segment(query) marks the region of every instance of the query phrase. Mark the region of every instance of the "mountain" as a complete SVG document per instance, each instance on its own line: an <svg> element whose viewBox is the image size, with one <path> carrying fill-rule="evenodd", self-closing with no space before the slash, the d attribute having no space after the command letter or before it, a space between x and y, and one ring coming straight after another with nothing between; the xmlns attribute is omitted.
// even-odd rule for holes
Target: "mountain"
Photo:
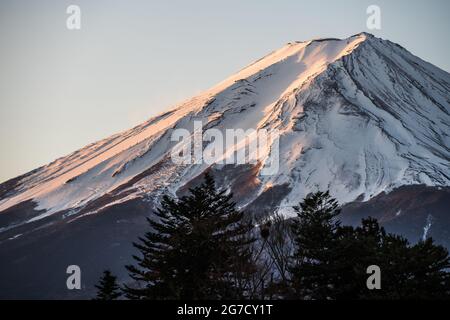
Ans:
<svg viewBox="0 0 450 320"><path fill-rule="evenodd" d="M105 267L110 267L123 278L125 271L122 267L133 253L130 243L146 228L145 220L164 193L181 194L200 180L206 170L212 172L221 186L232 190L239 205L250 214L263 215L277 211L289 217L294 206L311 191L327 190L343 204L343 221L357 224L361 216L374 215L391 230L403 233L413 241L430 235L450 246L448 207L450 187L450 74L416 57L397 44L362 33L345 39L324 39L290 43L248 66L211 89L132 129L95 143L22 176L3 183L0 189L0 297L75 297L86 293L67 292L65 268L71 264L81 265L85 285L90 288ZM194 137L195 122L202 124L204 130L253 129L279 133L276 137L270 136L258 152L250 155L254 162L243 164L175 163L171 152L178 143L171 138L175 131L185 129ZM271 166L274 154L278 155L277 170L268 175L263 171ZM244 137L235 144L243 151L253 141ZM225 150L228 157L234 150Z"/></svg>

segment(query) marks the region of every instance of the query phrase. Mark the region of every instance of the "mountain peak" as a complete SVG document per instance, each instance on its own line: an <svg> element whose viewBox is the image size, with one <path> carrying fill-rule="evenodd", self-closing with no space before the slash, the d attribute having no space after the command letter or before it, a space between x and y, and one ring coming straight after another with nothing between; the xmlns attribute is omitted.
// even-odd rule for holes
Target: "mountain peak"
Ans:
<svg viewBox="0 0 450 320"><path fill-rule="evenodd" d="M291 90L295 87L300 86L302 82L326 70L327 66L352 52L363 42L368 38L365 34L359 34L345 39L329 38L316 39L303 42L291 42L256 61L249 65L208 91L209 94L214 95L219 91L225 90L238 80L250 80L272 72L271 69L278 68L286 69L286 76L297 79L291 79L292 85L286 90Z"/></svg>
<svg viewBox="0 0 450 320"><path fill-rule="evenodd" d="M363 31L363 32L358 33L350 37L366 36L364 37L370 38L374 38L376 37L372 34L368 32Z"/></svg>

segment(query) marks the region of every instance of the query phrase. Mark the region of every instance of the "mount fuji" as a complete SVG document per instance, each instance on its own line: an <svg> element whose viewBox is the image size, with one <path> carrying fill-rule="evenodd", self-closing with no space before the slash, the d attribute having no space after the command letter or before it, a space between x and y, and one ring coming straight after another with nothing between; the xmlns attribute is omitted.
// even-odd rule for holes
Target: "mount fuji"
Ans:
<svg viewBox="0 0 450 320"><path fill-rule="evenodd" d="M206 170L213 174L219 186L231 190L238 205L249 214L263 216L277 212L288 218L294 214L292 208L310 192L327 189L342 205L342 221L354 225L364 216L373 215L390 231L401 233L414 242L429 235L450 248L450 74L415 56L399 45L363 32L346 39L323 39L289 43L248 66L207 91L131 129L85 147L38 169L0 185L0 297L38 298L77 297L77 293L68 292L65 286L65 269L72 264L79 265L83 271L83 283L90 288L104 268L108 267L121 277L126 277L123 265L129 262L132 252L131 242L146 229L145 217L150 216L163 194L179 195L198 183ZM171 152L177 143L171 137L175 129L185 129L194 134L194 121L201 121L204 129L266 129L279 131L278 143L269 139L253 164L175 164L171 158ZM269 176L261 174L272 152L279 154L278 170ZM237 141L238 148L246 148L250 141Z"/></svg>

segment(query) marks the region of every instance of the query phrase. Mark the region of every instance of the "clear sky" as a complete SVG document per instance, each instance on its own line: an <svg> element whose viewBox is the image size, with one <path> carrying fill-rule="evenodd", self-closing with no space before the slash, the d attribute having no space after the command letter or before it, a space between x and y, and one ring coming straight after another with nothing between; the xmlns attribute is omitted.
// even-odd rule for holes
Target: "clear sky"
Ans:
<svg viewBox="0 0 450 320"><path fill-rule="evenodd" d="M219 0L52 0L0 0L0 182L26 172L97 140L131 127L189 97L201 92L232 74L251 62L291 41L323 37L335 37L344 38L362 31L370 31L376 35L399 43L418 56L448 71L450 67L449 55L450 1L446 0L328 0ZM382 29L375 32L366 29L366 9L371 3L381 7ZM66 8L73 3L81 8L81 30L68 30L66 26Z"/></svg>

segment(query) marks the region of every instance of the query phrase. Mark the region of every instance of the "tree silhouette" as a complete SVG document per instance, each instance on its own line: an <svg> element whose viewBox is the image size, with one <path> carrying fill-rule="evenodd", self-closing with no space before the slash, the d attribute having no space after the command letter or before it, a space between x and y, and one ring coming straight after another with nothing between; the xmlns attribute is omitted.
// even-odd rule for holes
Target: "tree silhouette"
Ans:
<svg viewBox="0 0 450 320"><path fill-rule="evenodd" d="M292 283L297 296L304 297L310 299L327 299L333 296L336 282L339 277L339 266L334 263L337 256L337 245L338 245L336 233L339 228L340 224L337 218L339 211L337 201L330 196L328 192L317 192L306 197L299 207L293 207L297 214L297 218L292 225L292 229L294 236L294 242L296 249L293 256L294 264L291 269L292 275Z"/></svg>
<svg viewBox="0 0 450 320"><path fill-rule="evenodd" d="M450 267L450 260L448 252L444 247L434 244L432 238L412 245L403 237L387 233L374 218L363 219L360 227L342 226L337 218L339 213L338 204L327 192L318 192L309 196L296 208L297 216L293 224L294 241L295 249L292 258L292 285L295 292L294 298L304 299L450 299L450 275L447 271ZM382 290L369 290L366 285L367 268L372 265L378 266L381 271Z"/></svg>
<svg viewBox="0 0 450 320"><path fill-rule="evenodd" d="M218 191L211 175L206 174L202 184L189 190L190 194L178 200L167 195L163 197L160 208L156 210L154 218L148 220L151 229L133 245L140 251L140 256L134 255L136 265L127 266L130 276L137 284L132 286L124 286L128 298L135 299L233 299L244 298L249 291L247 278L254 268L252 264L250 246L254 240L249 234L253 226L249 221L244 222L243 213L237 210L231 194L227 194L226 190Z"/></svg>
<svg viewBox="0 0 450 320"><path fill-rule="evenodd" d="M115 300L119 298L122 294L121 290L117 282L117 278L108 270L106 270L100 279L99 284L95 286L98 290L95 300Z"/></svg>

